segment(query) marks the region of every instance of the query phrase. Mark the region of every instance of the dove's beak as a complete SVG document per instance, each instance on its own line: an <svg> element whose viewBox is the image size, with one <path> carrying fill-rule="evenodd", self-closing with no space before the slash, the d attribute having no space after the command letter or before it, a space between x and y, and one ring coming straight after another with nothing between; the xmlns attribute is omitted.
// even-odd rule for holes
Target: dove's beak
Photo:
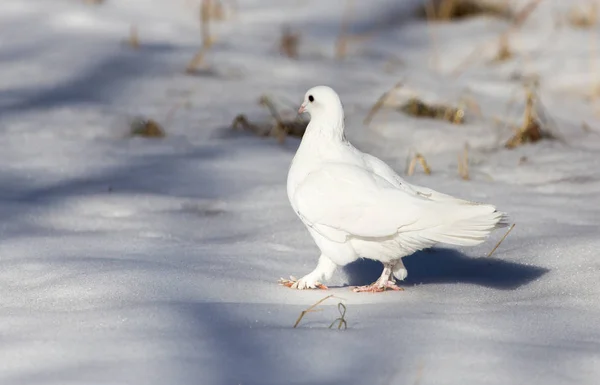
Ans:
<svg viewBox="0 0 600 385"><path fill-rule="evenodd" d="M306 106L305 104L302 104L298 110L298 114L301 114L305 112Z"/></svg>

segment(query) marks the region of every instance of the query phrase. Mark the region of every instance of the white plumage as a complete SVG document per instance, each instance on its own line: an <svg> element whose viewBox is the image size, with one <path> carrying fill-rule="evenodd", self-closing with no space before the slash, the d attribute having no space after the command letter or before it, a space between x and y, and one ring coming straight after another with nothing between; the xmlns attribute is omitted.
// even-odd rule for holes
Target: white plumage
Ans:
<svg viewBox="0 0 600 385"><path fill-rule="evenodd" d="M506 224L505 214L496 210L495 206L465 201L430 189L409 184L380 159L360 151L351 145L344 136L344 112L339 97L333 89L318 85L307 92L299 112L310 112L311 119L288 173L287 188L288 197L295 212L306 226L322 253L316 269L299 280L282 280L283 284L298 289L325 287L321 282L330 278L337 266L343 266L361 257L381 261L384 265L382 276L372 285L356 288L355 291L382 291L386 289L400 290L395 284L394 276L402 281L408 274L400 258L438 243L468 246L481 244L492 230Z"/></svg>

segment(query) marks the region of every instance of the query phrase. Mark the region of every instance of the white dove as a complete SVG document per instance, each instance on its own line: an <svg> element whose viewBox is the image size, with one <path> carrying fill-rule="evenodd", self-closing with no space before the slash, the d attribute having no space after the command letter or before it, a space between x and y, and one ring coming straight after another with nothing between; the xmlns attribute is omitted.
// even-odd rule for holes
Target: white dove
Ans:
<svg viewBox="0 0 600 385"><path fill-rule="evenodd" d="M287 191L291 206L307 228L321 252L317 266L313 271L300 279L280 280L281 284L296 289L328 288L320 282L330 279L336 268L362 258L382 261L384 269L380 277L374 284L353 288L358 292L379 292L387 289L400 290L394 278L404 280L408 273L402 262L403 257L439 243L466 246L481 244L493 229L507 225L506 213L497 211L494 206L462 200L430 189L409 184L380 159L357 150L344 136L344 111L337 93L328 86L318 86L308 90L298 113L309 112L311 119L290 167L287 182Z"/></svg>

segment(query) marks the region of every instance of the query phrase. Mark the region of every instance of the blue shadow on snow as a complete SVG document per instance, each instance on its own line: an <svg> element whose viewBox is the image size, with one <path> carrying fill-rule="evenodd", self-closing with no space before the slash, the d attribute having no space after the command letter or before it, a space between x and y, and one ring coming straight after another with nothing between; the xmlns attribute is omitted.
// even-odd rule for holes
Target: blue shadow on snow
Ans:
<svg viewBox="0 0 600 385"><path fill-rule="evenodd" d="M545 268L517 263L496 258L470 257L456 250L443 248L433 248L418 252L404 258L403 261L408 272L408 276L402 283L403 285L449 283L459 283L474 284L501 290L513 290L525 285L537 279L549 271ZM382 263L366 259L362 259L345 266L344 270L348 277L349 286L371 284L379 277L382 271Z"/></svg>

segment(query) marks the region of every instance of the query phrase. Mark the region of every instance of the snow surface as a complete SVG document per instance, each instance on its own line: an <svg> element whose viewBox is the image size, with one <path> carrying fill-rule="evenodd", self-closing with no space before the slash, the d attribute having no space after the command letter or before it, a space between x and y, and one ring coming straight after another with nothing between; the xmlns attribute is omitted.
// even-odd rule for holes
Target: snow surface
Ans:
<svg viewBox="0 0 600 385"><path fill-rule="evenodd" d="M596 106L587 99L599 71L593 59L598 26L584 31L554 22L569 9L563 1L546 0L510 41L517 57L502 64L487 64L495 53L492 43L458 77L449 75L479 43L493 42L509 24L488 17L429 26L409 15L416 1L355 1L349 31L370 36L350 44L349 56L343 62L332 59L345 1L239 0L236 11L213 28L218 41L207 56L208 74L189 77L183 70L199 46L198 2L181 0L108 0L96 6L73 0L3 0L0 22L0 384L596 384L600 382L600 259L600 123ZM372 295L352 293L347 285L368 284L380 274L380 264L363 260L336 272L329 291L293 291L276 284L277 278L309 273L315 266L319 252L286 200L285 178L299 140L290 138L284 143L229 131L228 125L239 112L257 121L268 117L256 101L263 92L295 105L309 87L323 83L335 87L346 107L348 136L358 147L381 157L401 172L411 151L423 153L434 172L430 177L418 172L409 180L447 193L491 203L510 213L517 225L491 258L485 257L504 233L496 232L486 244L473 248L435 248L406 258L406 291ZM374 101L400 79L408 91L432 101L454 101L466 93L481 106L482 114L463 126L408 117L385 107L367 128L361 123ZM500 145L512 135L510 127L496 124L495 117L518 125L523 112L523 90L517 78L538 75L542 100L558 139L506 150ZM165 123L168 136L163 140L127 139L129 121L140 114ZM302 35L299 61L280 56L276 49L282 26L288 23ZM471 181L457 177L457 156L466 142L470 143ZM300 312L329 293L342 298L325 301L320 312L308 314L297 329L291 328ZM329 330L341 300L347 307L345 331ZM124 44L132 24L137 25L142 46L136 51Z"/></svg>

